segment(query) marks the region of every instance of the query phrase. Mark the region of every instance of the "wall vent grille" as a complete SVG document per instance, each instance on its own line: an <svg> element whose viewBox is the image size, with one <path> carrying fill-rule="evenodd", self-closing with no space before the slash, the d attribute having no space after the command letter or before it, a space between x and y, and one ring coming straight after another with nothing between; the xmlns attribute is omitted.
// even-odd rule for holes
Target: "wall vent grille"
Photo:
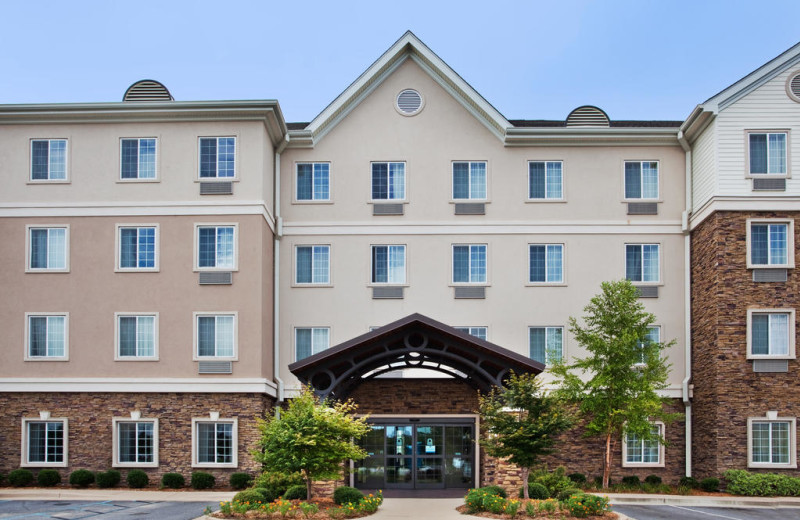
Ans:
<svg viewBox="0 0 800 520"><path fill-rule="evenodd" d="M455 215L485 215L485 203L455 203Z"/></svg>
<svg viewBox="0 0 800 520"><path fill-rule="evenodd" d="M372 299L403 299L404 295L404 287L372 287Z"/></svg>
<svg viewBox="0 0 800 520"><path fill-rule="evenodd" d="M174 101L173 97L165 86L157 81L149 80L142 80L135 83L128 88L123 97L123 102L142 102L165 101Z"/></svg>
<svg viewBox="0 0 800 520"><path fill-rule="evenodd" d="M224 181L226 182L200 182L200 195L227 195L232 194L232 182Z"/></svg>
<svg viewBox="0 0 800 520"><path fill-rule="evenodd" d="M455 287L454 297L457 299L485 299L485 287L481 286L477 287L466 286L468 287Z"/></svg>
<svg viewBox="0 0 800 520"><path fill-rule="evenodd" d="M199 272L199 285L232 285L232 272L220 271L210 271L208 272Z"/></svg>
<svg viewBox="0 0 800 520"><path fill-rule="evenodd" d="M627 215L658 215L657 203L653 202L633 202L628 204Z"/></svg>
<svg viewBox="0 0 800 520"><path fill-rule="evenodd" d="M606 113L598 107L592 106L582 106L573 110L568 116L566 122L566 127L574 127L578 126L591 127L609 127L610 125L609 119Z"/></svg>
<svg viewBox="0 0 800 520"><path fill-rule="evenodd" d="M403 204L392 204L394 203L386 204L382 203L380 204L373 204L373 215L403 215L404 209Z"/></svg>
<svg viewBox="0 0 800 520"><path fill-rule="evenodd" d="M784 373L788 372L788 360L753 360L753 371L759 373Z"/></svg>
<svg viewBox="0 0 800 520"><path fill-rule="evenodd" d="M786 191L786 178L778 178L774 179L770 178L753 178L753 191Z"/></svg>
<svg viewBox="0 0 800 520"><path fill-rule="evenodd" d="M422 107L422 97L418 91L411 89L406 89L399 93L396 100L396 104L399 111L407 115L412 115L418 113Z"/></svg>
<svg viewBox="0 0 800 520"><path fill-rule="evenodd" d="M199 361L198 373L203 374L232 374L232 362L228 361Z"/></svg>
<svg viewBox="0 0 800 520"><path fill-rule="evenodd" d="M787 282L787 269L753 269L753 282Z"/></svg>
<svg viewBox="0 0 800 520"><path fill-rule="evenodd" d="M639 291L639 298L658 298L659 294L659 286L636 286Z"/></svg>

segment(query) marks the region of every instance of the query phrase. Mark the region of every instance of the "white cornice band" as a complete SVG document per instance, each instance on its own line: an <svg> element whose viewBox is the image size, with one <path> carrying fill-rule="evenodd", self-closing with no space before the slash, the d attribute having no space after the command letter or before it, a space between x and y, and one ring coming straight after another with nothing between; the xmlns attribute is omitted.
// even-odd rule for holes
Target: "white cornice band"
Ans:
<svg viewBox="0 0 800 520"><path fill-rule="evenodd" d="M169 393L248 393L265 394L275 398L277 387L273 382L263 378L113 378L38 378L0 378L0 392L70 392Z"/></svg>

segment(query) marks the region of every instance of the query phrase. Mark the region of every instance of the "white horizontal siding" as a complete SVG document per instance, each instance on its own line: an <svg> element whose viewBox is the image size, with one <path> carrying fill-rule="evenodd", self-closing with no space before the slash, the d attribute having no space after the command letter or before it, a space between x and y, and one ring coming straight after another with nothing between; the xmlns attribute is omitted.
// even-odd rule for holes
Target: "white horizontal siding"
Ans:
<svg viewBox="0 0 800 520"><path fill-rule="evenodd" d="M695 142L693 147L692 158L692 199L694 208L699 208L715 194L716 186L716 151L715 144L716 122L712 120L712 123L703 131Z"/></svg>

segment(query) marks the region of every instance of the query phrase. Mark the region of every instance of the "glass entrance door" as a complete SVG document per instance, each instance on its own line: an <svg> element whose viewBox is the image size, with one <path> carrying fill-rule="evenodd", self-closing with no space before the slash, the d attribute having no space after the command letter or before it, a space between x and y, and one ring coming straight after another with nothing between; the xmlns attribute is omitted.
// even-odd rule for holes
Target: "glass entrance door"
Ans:
<svg viewBox="0 0 800 520"><path fill-rule="evenodd" d="M416 436L415 471L416 488L422 489L427 488L444 488L444 466L443 462L444 450L444 426L417 425L415 429Z"/></svg>

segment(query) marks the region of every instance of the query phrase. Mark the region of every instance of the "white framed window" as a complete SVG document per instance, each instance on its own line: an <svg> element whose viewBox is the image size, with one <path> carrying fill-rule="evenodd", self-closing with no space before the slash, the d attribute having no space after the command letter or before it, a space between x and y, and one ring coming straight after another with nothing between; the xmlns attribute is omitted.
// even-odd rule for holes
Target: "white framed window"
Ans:
<svg viewBox="0 0 800 520"><path fill-rule="evenodd" d="M405 200L405 162L371 162L372 196L372 200Z"/></svg>
<svg viewBox="0 0 800 520"><path fill-rule="evenodd" d="M764 175L789 176L789 166L788 131L747 131L748 155L748 175Z"/></svg>
<svg viewBox="0 0 800 520"><path fill-rule="evenodd" d="M27 252L26 257L26 272L69 272L69 225L26 225Z"/></svg>
<svg viewBox="0 0 800 520"><path fill-rule="evenodd" d="M528 200L563 200L563 161L528 161Z"/></svg>
<svg viewBox="0 0 800 520"><path fill-rule="evenodd" d="M453 191L452 195L454 200L487 200L487 163L484 161L458 161L452 163L453 183Z"/></svg>
<svg viewBox="0 0 800 520"><path fill-rule="evenodd" d="M157 180L157 138L122 138L120 141L120 180Z"/></svg>
<svg viewBox="0 0 800 520"><path fill-rule="evenodd" d="M116 271L123 272L142 271L157 272L159 268L159 257L158 253L159 239L159 224L153 224L141 225L137 224L117 224L116 243Z"/></svg>
<svg viewBox="0 0 800 520"><path fill-rule="evenodd" d="M68 361L69 329L68 323L69 313L25 313L26 329L25 361Z"/></svg>
<svg viewBox="0 0 800 520"><path fill-rule="evenodd" d="M747 359L795 359L795 309L748 309L747 314Z"/></svg>
<svg viewBox="0 0 800 520"><path fill-rule="evenodd" d="M330 163L298 163L296 166L296 201L330 201Z"/></svg>
<svg viewBox="0 0 800 520"><path fill-rule="evenodd" d="M371 283L376 284L405 284L406 280L406 249L405 245L373 245L371 248Z"/></svg>
<svg viewBox="0 0 800 520"><path fill-rule="evenodd" d="M564 328L561 326L533 326L529 328L529 357L534 360L546 365L560 361L563 357L563 332Z"/></svg>
<svg viewBox="0 0 800 520"><path fill-rule="evenodd" d="M647 332L645 336L644 341L639 342L639 347L640 351L638 357L636 365L645 365L646 363L645 351L644 350L645 342L657 344L661 342L661 326L650 326L647 328Z"/></svg>
<svg viewBox="0 0 800 520"><path fill-rule="evenodd" d="M192 418L192 467L206 467L233 468L238 467L238 418L226 419L213 419L206 418Z"/></svg>
<svg viewBox="0 0 800 520"><path fill-rule="evenodd" d="M330 245L297 245L295 249L295 284L300 285L326 285L330 284Z"/></svg>
<svg viewBox="0 0 800 520"><path fill-rule="evenodd" d="M632 282L653 283L660 283L660 244L626 244L626 249L625 268L626 278Z"/></svg>
<svg viewBox="0 0 800 520"><path fill-rule="evenodd" d="M199 176L200 180L219 179L231 179L236 177L236 171L235 167L236 159L236 137L229 136L225 137L199 137Z"/></svg>
<svg viewBox="0 0 800 520"><path fill-rule="evenodd" d="M624 436L622 449L623 457L623 467L664 467L665 463L664 458L664 445L658 440L664 436L664 424L660 422L654 422L651 429L654 438L646 439L641 436L629 432Z"/></svg>
<svg viewBox="0 0 800 520"><path fill-rule="evenodd" d="M564 260L564 248L563 244L529 244L529 276L528 281L532 284L556 284L564 282L563 262Z"/></svg>
<svg viewBox="0 0 800 520"><path fill-rule="evenodd" d="M113 437L113 467L158 467L158 419L129 418L113 417L112 421ZM131 416L139 416L135 411Z"/></svg>
<svg viewBox="0 0 800 520"><path fill-rule="evenodd" d="M488 328L484 326L479 326L477 327L453 327L457 330L478 338L483 340L487 340L487 334Z"/></svg>
<svg viewBox="0 0 800 520"><path fill-rule="evenodd" d="M657 200L659 197L659 163L656 161L624 161L624 169L625 199L644 199Z"/></svg>
<svg viewBox="0 0 800 520"><path fill-rule="evenodd" d="M40 418L22 418L22 456L21 467L66 467L68 463L68 420L64 418L50 418L49 413L40 413Z"/></svg>
<svg viewBox="0 0 800 520"><path fill-rule="evenodd" d="M794 268L795 251L794 246L794 220L754 219L747 219L747 247L748 251L747 264L748 268Z"/></svg>
<svg viewBox="0 0 800 520"><path fill-rule="evenodd" d="M30 182L68 182L67 159L67 139L31 139L31 163Z"/></svg>
<svg viewBox="0 0 800 520"><path fill-rule="evenodd" d="M453 271L453 283L459 284L463 283L468 284L487 284L487 244L470 244L468 245L452 245Z"/></svg>
<svg viewBox="0 0 800 520"><path fill-rule="evenodd" d="M117 312L115 316L115 359L122 361L128 360L135 361L153 361L158 360L158 313L127 313Z"/></svg>
<svg viewBox="0 0 800 520"><path fill-rule="evenodd" d="M298 361L323 351L329 348L330 340L330 329L327 327L297 327L295 330L295 361Z"/></svg>
<svg viewBox="0 0 800 520"><path fill-rule="evenodd" d="M237 323L239 315L235 312L206 313L194 312L194 340L195 347L194 360L233 360L237 360L238 328Z"/></svg>
<svg viewBox="0 0 800 520"><path fill-rule="evenodd" d="M238 224L196 224L195 241L195 270L237 270L238 260L237 242Z"/></svg>
<svg viewBox="0 0 800 520"><path fill-rule="evenodd" d="M796 468L796 418L782 418L774 411L769 411L765 417L753 418L748 418L748 468Z"/></svg>

